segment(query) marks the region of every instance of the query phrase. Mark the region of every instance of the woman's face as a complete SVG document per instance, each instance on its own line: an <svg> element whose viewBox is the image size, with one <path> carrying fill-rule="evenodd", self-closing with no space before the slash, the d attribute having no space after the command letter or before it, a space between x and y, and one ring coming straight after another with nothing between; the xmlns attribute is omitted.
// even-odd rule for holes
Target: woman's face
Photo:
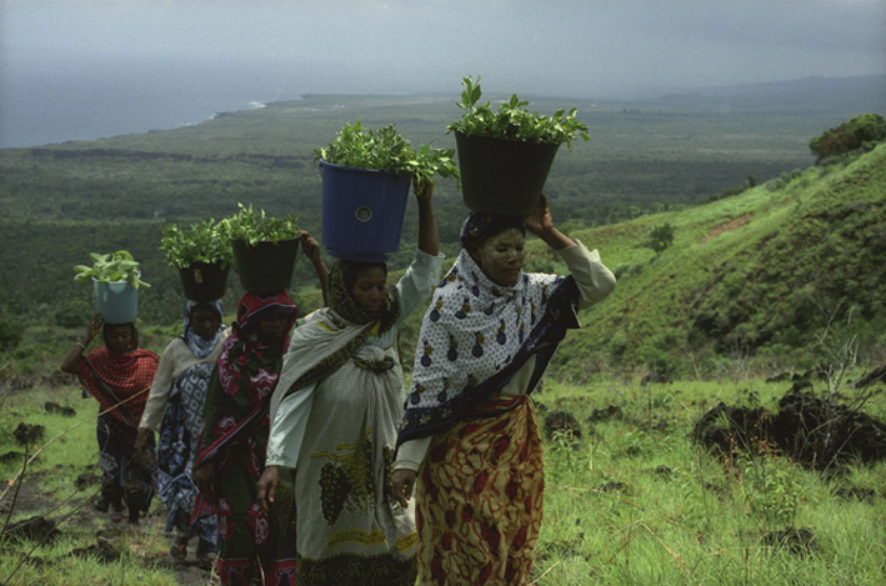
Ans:
<svg viewBox="0 0 886 586"><path fill-rule="evenodd" d="M204 307L197 307L191 312L190 319L190 326L197 335L204 339L209 340L213 339L221 324L221 320L217 312L211 309Z"/></svg>
<svg viewBox="0 0 886 586"><path fill-rule="evenodd" d="M472 255L474 259L480 266L486 275L495 283L504 286L512 286L517 283L525 258L525 238L521 231L515 228L508 228L487 239Z"/></svg>
<svg viewBox="0 0 886 586"><path fill-rule="evenodd" d="M272 345L282 342L285 338L290 326L291 318L288 313L280 311L269 311L262 314L258 321L256 329L256 334L260 342L266 345Z"/></svg>
<svg viewBox="0 0 886 586"><path fill-rule="evenodd" d="M355 302L367 313L374 316L380 314L384 308L386 297L386 273L382 267L373 267L361 270L357 273L353 288L350 293Z"/></svg>
<svg viewBox="0 0 886 586"><path fill-rule="evenodd" d="M106 331L106 343L110 351L117 353L125 353L133 350L133 340L131 327L127 324L121 324L119 325L110 325Z"/></svg>

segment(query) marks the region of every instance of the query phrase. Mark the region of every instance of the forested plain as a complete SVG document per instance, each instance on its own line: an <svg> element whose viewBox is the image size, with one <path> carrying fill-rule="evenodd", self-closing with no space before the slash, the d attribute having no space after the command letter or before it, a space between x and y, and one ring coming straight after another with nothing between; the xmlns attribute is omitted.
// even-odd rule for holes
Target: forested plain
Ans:
<svg viewBox="0 0 886 586"><path fill-rule="evenodd" d="M69 327L85 323L92 309L91 287L73 281L72 265L87 262L89 253L128 249L142 264L143 278L153 286L141 292L139 316L145 324L168 324L177 321L183 300L175 273L167 267L158 246L162 227L169 223L187 224L205 218L219 219L236 211L238 202L258 206L273 214L298 213L301 226L321 239L321 182L312 150L329 143L344 124L358 120L370 129L391 123L416 146L427 143L439 148L454 148L454 139L445 127L459 116L455 95L364 96L314 95L297 100L272 103L259 110L218 114L203 124L136 135L0 151L0 278L6 286L0 310L6 323ZM578 107L580 119L588 124L592 140L561 148L545 186L557 222L569 230L606 226L645 216L679 210L739 193L750 186L799 172L814 163L808 140L878 102L884 81L876 77L848 98L836 79L823 90L818 79L801 86L771 86L711 94L672 95L646 102L619 103L584 99L524 96L532 109L546 114L560 108ZM458 231L465 212L455 181L439 179L435 191L435 206L445 253L456 254ZM409 203L401 249L389 263L394 270L406 266L415 242L415 206ZM294 293L313 284L311 272L302 260L296 266ZM233 276L226 299L230 306L242 292ZM636 247L642 248L644 234L637 235ZM606 242L592 242L601 248L606 259Z"/></svg>

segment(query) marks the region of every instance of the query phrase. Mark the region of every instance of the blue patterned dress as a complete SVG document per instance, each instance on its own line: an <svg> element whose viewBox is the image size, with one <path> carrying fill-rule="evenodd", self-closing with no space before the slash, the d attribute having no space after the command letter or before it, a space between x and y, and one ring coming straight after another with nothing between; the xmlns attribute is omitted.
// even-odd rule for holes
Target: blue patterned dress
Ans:
<svg viewBox="0 0 886 586"><path fill-rule="evenodd" d="M198 551L207 553L216 551L217 535L217 521L215 516L192 518L197 489L192 479L192 467L198 448L198 442L203 429L203 409L214 360L198 360L209 358L224 340L224 327L220 328L213 340L207 340L197 335L189 326L189 316L192 302L189 302L185 317L185 333L177 341L186 344L197 361L186 368L174 379L160 428L158 448L157 493L166 506L167 516L166 531L176 530L183 535L197 535L199 539ZM221 312L220 303L215 308Z"/></svg>

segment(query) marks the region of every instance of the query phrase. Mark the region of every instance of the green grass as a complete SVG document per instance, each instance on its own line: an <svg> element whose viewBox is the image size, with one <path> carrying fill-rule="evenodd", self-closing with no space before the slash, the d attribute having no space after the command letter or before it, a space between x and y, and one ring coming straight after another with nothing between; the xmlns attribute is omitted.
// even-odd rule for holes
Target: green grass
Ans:
<svg viewBox="0 0 886 586"><path fill-rule="evenodd" d="M642 387L635 381L601 381L585 387L550 383L536 399L548 409L567 409L575 415L585 433L579 450L556 440L547 444L545 516L537 551L534 572L539 584L881 584L886 576L886 461L872 466L852 465L853 472L839 483L826 481L818 474L773 453L751 461L726 463L692 442L689 436L694 419L721 400L731 404L746 404L749 388L758 392L762 406L770 409L789 385L766 384L754 379L731 382L679 381L671 384ZM763 542L763 535L789 526L811 529L818 545L805 556ZM873 504L843 499L834 493L840 485L870 488L877 493ZM585 421L592 410L618 404L624 417L590 424ZM882 395L870 408L882 419L886 412L886 399Z"/></svg>
<svg viewBox="0 0 886 586"><path fill-rule="evenodd" d="M845 478L830 481L773 452L754 458L723 461L689 439L694 421L718 403L761 406L772 411L791 383L766 383L753 377L719 381L686 380L642 386L638 379L600 378L580 386L549 378L536 398L541 426L547 413L566 409L578 419L583 437L577 448L562 435L545 442L545 512L532 577L541 585L586 584L882 584L886 577L886 462L851 465ZM56 391L37 389L3 396L0 408L0 444L12 446L11 429L20 420L47 426L43 453L27 472L40 481L34 484L36 508L13 515L13 520L47 511L52 503L77 495L48 516L57 519L71 512L95 490L75 491L73 483L75 476L96 462L93 400L80 398L79 390L69 387ZM63 537L51 546L38 547L31 555L43 561L24 564L11 579L10 584L134 583L175 585L177 578L162 562L168 546L156 521L152 531L120 539L121 561L109 564L68 555L71 549L93 545L101 523L88 524L76 511L62 527ZM805 556L764 542L764 535L791 526L811 530L817 543ZM0 556L0 582L4 581L35 544L5 545ZM43 402L49 400L78 409L75 419L43 413ZM881 420L886 419L886 393L873 397L865 411ZM846 487L873 491L871 502L840 496L837 491ZM588 423L591 413L615 405L621 409L621 416ZM12 480L20 464L5 464L0 469L3 480ZM67 431L61 438L48 446L48 439Z"/></svg>
<svg viewBox="0 0 886 586"><path fill-rule="evenodd" d="M177 584L174 573L155 563L166 557L168 545L156 522L151 525L155 530L133 535L118 535L109 528L101 516L92 511L92 500L98 492L98 484L79 488L75 484L80 474L100 475L95 429L98 407L93 398L82 399L79 388L67 387L55 390L37 388L15 393L6 392L0 398L0 444L6 447L2 453L12 450L37 456L22 473L23 459L0 464L0 476L3 480L1 526L6 520L7 511L12 507L11 523L40 514L59 523L61 538L51 543L42 545L29 541L6 541L0 549L0 583L61 585L74 584ZM72 556L70 551L95 545L98 532L111 536L121 555L119 563L104 564L94 556ZM19 422L45 426L45 435L26 447L18 444L12 433ZM77 415L70 417L44 411L44 404L48 401L75 408ZM17 495L19 477L24 479Z"/></svg>

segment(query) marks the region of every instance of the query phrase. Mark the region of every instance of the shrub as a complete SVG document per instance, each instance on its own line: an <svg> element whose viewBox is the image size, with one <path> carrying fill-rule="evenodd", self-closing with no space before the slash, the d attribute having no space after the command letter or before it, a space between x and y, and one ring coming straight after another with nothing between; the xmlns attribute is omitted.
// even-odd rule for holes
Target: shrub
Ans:
<svg viewBox="0 0 886 586"><path fill-rule="evenodd" d="M24 330L24 325L8 316L0 316L0 351L9 351L15 349L21 341Z"/></svg>
<svg viewBox="0 0 886 586"><path fill-rule="evenodd" d="M819 136L810 140L809 148L816 157L816 165L820 164L824 159L860 149L870 150L877 143L886 139L886 121L881 115L869 113L857 116L848 121L826 131Z"/></svg>
<svg viewBox="0 0 886 586"><path fill-rule="evenodd" d="M672 245L674 239L675 227L669 223L665 223L654 228L651 232L646 244L646 246L653 249L658 257L663 253L663 251Z"/></svg>
<svg viewBox="0 0 886 586"><path fill-rule="evenodd" d="M65 328L79 328L87 326L91 317L94 312L94 307L84 300L66 300L59 305L53 316L55 323L59 326Z"/></svg>

